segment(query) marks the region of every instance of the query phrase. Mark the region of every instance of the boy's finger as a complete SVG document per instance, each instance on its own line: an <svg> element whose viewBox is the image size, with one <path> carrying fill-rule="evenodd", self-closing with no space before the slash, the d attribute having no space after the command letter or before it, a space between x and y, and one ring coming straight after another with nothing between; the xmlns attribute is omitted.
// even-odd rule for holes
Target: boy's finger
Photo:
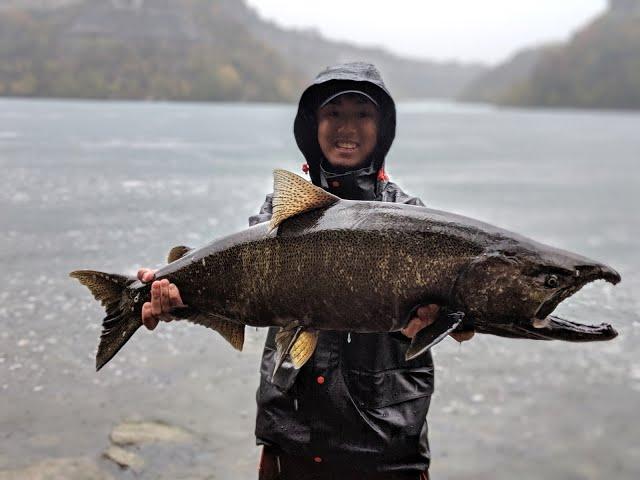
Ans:
<svg viewBox="0 0 640 480"><path fill-rule="evenodd" d="M180 296L179 291L175 284L170 283L169 288L169 293L170 303L172 307L179 307L184 305Z"/></svg>
<svg viewBox="0 0 640 480"><path fill-rule="evenodd" d="M153 281L155 277L155 273L154 270L147 269L143 277L143 281L146 283Z"/></svg>
<svg viewBox="0 0 640 480"><path fill-rule="evenodd" d="M153 316L158 316L162 313L161 300L161 285L159 281L154 281L152 285L151 292L151 311Z"/></svg>
<svg viewBox="0 0 640 480"><path fill-rule="evenodd" d="M413 338L417 333L420 330L425 326L423 320L417 317L412 318L404 329L401 329L401 331L406 337Z"/></svg>
<svg viewBox="0 0 640 480"><path fill-rule="evenodd" d="M171 309L169 293L169 284L168 280L164 279L160 281L161 286L160 289L160 298L162 313L168 313Z"/></svg>
<svg viewBox="0 0 640 480"><path fill-rule="evenodd" d="M149 302L143 303L141 315L142 317L142 322L147 329L151 330L155 329L158 323L157 319L152 316L151 309L151 303Z"/></svg>
<svg viewBox="0 0 640 480"><path fill-rule="evenodd" d="M137 278L141 281L145 283L147 283L153 280L155 276L155 271L151 269L146 268L142 268L138 270L137 274Z"/></svg>
<svg viewBox="0 0 640 480"><path fill-rule="evenodd" d="M429 305L425 305L418 308L416 312L417 316L427 324L425 325L430 325L436 321L438 315L439 307L433 303Z"/></svg>
<svg viewBox="0 0 640 480"><path fill-rule="evenodd" d="M146 324L147 320L150 315L150 306L151 306L150 302L146 302L142 305L141 312L141 318L142 322L146 327Z"/></svg>

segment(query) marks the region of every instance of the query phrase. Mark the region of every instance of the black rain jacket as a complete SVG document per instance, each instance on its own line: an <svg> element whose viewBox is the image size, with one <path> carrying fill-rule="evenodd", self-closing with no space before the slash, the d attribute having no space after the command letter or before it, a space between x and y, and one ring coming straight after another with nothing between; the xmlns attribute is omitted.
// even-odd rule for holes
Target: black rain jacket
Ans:
<svg viewBox="0 0 640 480"><path fill-rule="evenodd" d="M256 430L257 444L272 447L275 451L322 461L323 465L347 466L363 471L423 472L428 468L430 459L426 418L434 383L433 363L429 352L409 362L403 360L410 341L400 333L367 334L321 331L314 355L299 371L286 362L272 381L275 359L275 328L270 328L262 357L260 386L257 395L257 413ZM307 162L312 182L342 198L404 203L423 205L418 198L408 196L384 175L384 160L394 138L396 121L395 105L373 64L351 63L328 68L318 75L314 83L302 93L294 126L295 139ZM382 113L377 145L366 168L348 172L333 172L324 159L317 141L316 109L329 95L345 89L362 90L376 100ZM271 195L268 195L259 213L248 219L251 225L269 220L272 212Z"/></svg>

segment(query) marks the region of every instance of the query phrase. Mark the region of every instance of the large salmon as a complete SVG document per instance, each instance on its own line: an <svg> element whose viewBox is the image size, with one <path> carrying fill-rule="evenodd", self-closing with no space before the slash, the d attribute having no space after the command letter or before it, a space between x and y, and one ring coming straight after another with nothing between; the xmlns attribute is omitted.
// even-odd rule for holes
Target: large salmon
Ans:
<svg viewBox="0 0 640 480"><path fill-rule="evenodd" d="M618 273L606 265L569 252L550 247L508 231L458 215L411 205L343 200L284 170L274 171L273 221L222 238L196 250L176 246L169 254L169 264L155 272L157 280L165 278L176 284L187 307L175 311L177 316L219 331L237 350L242 348L245 326L281 326L277 340L281 364L286 356L299 368L313 353L319 329L361 332L388 332L403 329L419 304L438 303L445 313L432 325L418 332L406 354L413 359L455 329L522 338L576 341L607 340L618 335L611 325L587 326L550 316L558 304L588 283L601 278L616 285L621 279ZM150 285L129 277L81 269L70 274L86 285L107 310L95 365L100 370L141 326L141 306L150 299Z"/></svg>

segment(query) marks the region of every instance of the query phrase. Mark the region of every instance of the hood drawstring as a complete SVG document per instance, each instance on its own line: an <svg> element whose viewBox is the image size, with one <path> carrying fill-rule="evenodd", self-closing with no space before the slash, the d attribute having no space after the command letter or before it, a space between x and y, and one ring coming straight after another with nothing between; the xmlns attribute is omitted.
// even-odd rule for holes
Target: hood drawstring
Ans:
<svg viewBox="0 0 640 480"><path fill-rule="evenodd" d="M384 169L384 167L378 171L377 178L380 181L388 181L389 179L389 178Z"/></svg>
<svg viewBox="0 0 640 480"><path fill-rule="evenodd" d="M309 170L310 167L309 167L308 163L304 163L302 166L302 171L306 174L308 174Z"/></svg>

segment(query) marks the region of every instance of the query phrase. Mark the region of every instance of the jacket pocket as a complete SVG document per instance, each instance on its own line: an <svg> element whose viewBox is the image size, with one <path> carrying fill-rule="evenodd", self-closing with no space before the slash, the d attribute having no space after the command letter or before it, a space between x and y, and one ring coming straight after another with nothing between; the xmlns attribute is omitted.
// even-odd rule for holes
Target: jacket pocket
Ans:
<svg viewBox="0 0 640 480"><path fill-rule="evenodd" d="M265 346L262 359L261 368L261 384L263 383L276 388L283 394L287 393L293 386L300 370L295 368L291 362L286 360L274 375L273 371L275 367L277 354L276 350L270 348Z"/></svg>
<svg viewBox="0 0 640 480"><path fill-rule="evenodd" d="M350 370L346 372L346 380L352 400L362 409L377 409L419 398L432 395L434 388L434 371L432 366L404 368L372 372L357 370Z"/></svg>
<svg viewBox="0 0 640 480"><path fill-rule="evenodd" d="M433 366L432 358L429 351L410 361L405 361L405 355L411 341L405 338L399 333L395 334L385 333L352 333L348 342L346 335L343 345L342 361L344 369L365 372L377 372L398 369L410 369Z"/></svg>

